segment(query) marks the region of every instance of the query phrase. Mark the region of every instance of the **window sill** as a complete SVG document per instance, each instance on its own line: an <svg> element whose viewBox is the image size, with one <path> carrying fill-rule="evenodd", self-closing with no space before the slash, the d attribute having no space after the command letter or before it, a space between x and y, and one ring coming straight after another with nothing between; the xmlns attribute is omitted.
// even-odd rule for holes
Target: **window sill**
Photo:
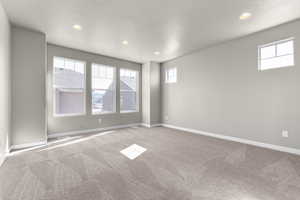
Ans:
<svg viewBox="0 0 300 200"><path fill-rule="evenodd" d="M173 84L177 83L177 81L175 82L165 82L165 84Z"/></svg>
<svg viewBox="0 0 300 200"><path fill-rule="evenodd" d="M120 111L121 114L132 113L139 113L139 111L137 110L135 111Z"/></svg>
<svg viewBox="0 0 300 200"><path fill-rule="evenodd" d="M56 118L67 117L75 117L82 116L86 116L86 113L81 113L79 114L55 114L52 116Z"/></svg>
<svg viewBox="0 0 300 200"><path fill-rule="evenodd" d="M288 65L277 67L272 67L262 69L260 68L257 70L261 72L265 71L278 69L285 68L295 67L295 64L290 64L292 65Z"/></svg>
<svg viewBox="0 0 300 200"><path fill-rule="evenodd" d="M104 115L115 114L117 113L115 112L98 112L100 113L96 112L98 113L92 113L92 116Z"/></svg>

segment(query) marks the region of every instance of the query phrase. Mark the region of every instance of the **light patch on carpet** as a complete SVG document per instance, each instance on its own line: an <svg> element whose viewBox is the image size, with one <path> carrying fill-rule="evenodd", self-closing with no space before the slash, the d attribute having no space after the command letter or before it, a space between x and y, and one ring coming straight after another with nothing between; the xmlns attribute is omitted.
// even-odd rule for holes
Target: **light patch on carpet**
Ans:
<svg viewBox="0 0 300 200"><path fill-rule="evenodd" d="M147 149L135 144L132 145L120 151L120 153L124 155L128 158L132 160L133 160L139 156L147 150Z"/></svg>

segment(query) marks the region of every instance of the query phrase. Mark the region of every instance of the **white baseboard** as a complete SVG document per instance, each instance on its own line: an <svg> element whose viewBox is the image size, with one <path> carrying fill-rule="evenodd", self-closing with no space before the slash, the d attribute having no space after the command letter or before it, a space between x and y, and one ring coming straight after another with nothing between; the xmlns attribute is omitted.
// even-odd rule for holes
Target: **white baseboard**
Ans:
<svg viewBox="0 0 300 200"><path fill-rule="evenodd" d="M7 150L6 154L8 154L13 150L12 147L13 146L9 146Z"/></svg>
<svg viewBox="0 0 300 200"><path fill-rule="evenodd" d="M196 134L212 137L225 140L237 142L250 145L274 150L284 152L293 154L300 155L300 149L293 148L276 145L265 143L254 141L246 139L239 138L235 137L212 133L207 132L194 129L192 129L181 127L176 126L168 124L162 124L163 127L165 127L179 130Z"/></svg>
<svg viewBox="0 0 300 200"><path fill-rule="evenodd" d="M68 136L84 134L84 133L99 132L112 130L132 127L139 126L149 127L148 128L161 126L169 128L175 129L192 133L216 138L231 141L237 142L241 143L260 147L274 150L293 154L300 155L300 149L293 148L276 145L265 143L235 137L212 133L207 132L194 129L191 129L172 125L168 124L157 124L151 125L143 123L136 123L134 124L122 125L103 128L91 129L82 130L59 133L56 133L48 135L48 138L54 138ZM9 150L13 150L34 147L44 145L48 143L45 141L36 143L31 143L16 145L12 145ZM0 158L0 167L3 162L5 159L5 155L4 158Z"/></svg>
<svg viewBox="0 0 300 200"><path fill-rule="evenodd" d="M152 124L151 127L158 127L162 126L162 124Z"/></svg>
<svg viewBox="0 0 300 200"><path fill-rule="evenodd" d="M162 126L162 124L152 124L152 125L144 123L142 123L139 125L149 128Z"/></svg>
<svg viewBox="0 0 300 200"><path fill-rule="evenodd" d="M6 155L2 155L1 157L0 155L0 168L4 162L6 158Z"/></svg>
<svg viewBox="0 0 300 200"><path fill-rule="evenodd" d="M56 133L48 135L48 138L54 138L67 136L78 135L86 133L97 132L107 131L117 129L132 127L141 125L140 123L136 123L134 124L122 125L110 127L93 129L80 130L76 131L66 132L60 133ZM47 143L47 141L41 141L43 142L31 143L21 144L17 145L13 145L9 147L9 151L8 153L12 151L12 150L16 150L28 148L33 148L48 144ZM1 164L1 159L0 162Z"/></svg>
<svg viewBox="0 0 300 200"><path fill-rule="evenodd" d="M12 149L10 145L7 150L6 148L6 152L5 150L4 155L0 156L0 167L1 167L3 163L4 163L6 159L9 155L9 154Z"/></svg>
<svg viewBox="0 0 300 200"><path fill-rule="evenodd" d="M121 125L109 127L101 128L91 129L87 129L83 130L73 131L58 133L49 134L48 137L48 138L52 139L51 138L65 137L66 136L79 135L87 133L95 132L99 132L112 130L126 128L132 127L139 126L142 124L140 123L135 123L133 124Z"/></svg>
<svg viewBox="0 0 300 200"><path fill-rule="evenodd" d="M151 128L151 125L146 123L141 123L141 126L149 128Z"/></svg>
<svg viewBox="0 0 300 200"><path fill-rule="evenodd" d="M15 145L10 146L9 151L12 152L10 151L15 150L22 149L35 147L45 145L47 144L47 141L40 141L42 142L31 143L27 143L23 144Z"/></svg>

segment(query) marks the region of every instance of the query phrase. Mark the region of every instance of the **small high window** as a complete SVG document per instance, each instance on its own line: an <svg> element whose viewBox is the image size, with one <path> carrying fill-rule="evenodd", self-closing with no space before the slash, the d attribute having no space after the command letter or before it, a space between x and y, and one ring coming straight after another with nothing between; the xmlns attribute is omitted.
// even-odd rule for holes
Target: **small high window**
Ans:
<svg viewBox="0 0 300 200"><path fill-rule="evenodd" d="M258 47L259 58L258 63L258 69L262 71L265 70L277 68L287 67L294 66L294 38L290 38L290 39L283 40L264 45Z"/></svg>
<svg viewBox="0 0 300 200"><path fill-rule="evenodd" d="M170 69L166 69L165 74L165 83L176 83L177 81L177 68L168 68Z"/></svg>

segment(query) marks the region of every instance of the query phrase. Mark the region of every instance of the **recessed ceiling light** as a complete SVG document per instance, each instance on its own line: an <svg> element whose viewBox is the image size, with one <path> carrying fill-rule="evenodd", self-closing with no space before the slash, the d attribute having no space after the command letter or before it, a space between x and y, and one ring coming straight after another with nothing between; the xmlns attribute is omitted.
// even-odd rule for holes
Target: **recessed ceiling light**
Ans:
<svg viewBox="0 0 300 200"><path fill-rule="evenodd" d="M124 45L128 45L128 41L127 40L123 40L125 41L122 41L123 46Z"/></svg>
<svg viewBox="0 0 300 200"><path fill-rule="evenodd" d="M154 54L156 55L160 55L160 52L159 51L155 51Z"/></svg>
<svg viewBox="0 0 300 200"><path fill-rule="evenodd" d="M82 26L81 26L78 24L74 24L73 27L75 30L82 30Z"/></svg>
<svg viewBox="0 0 300 200"><path fill-rule="evenodd" d="M248 12L245 12L240 15L240 20L244 20L249 19L252 15L252 14Z"/></svg>

